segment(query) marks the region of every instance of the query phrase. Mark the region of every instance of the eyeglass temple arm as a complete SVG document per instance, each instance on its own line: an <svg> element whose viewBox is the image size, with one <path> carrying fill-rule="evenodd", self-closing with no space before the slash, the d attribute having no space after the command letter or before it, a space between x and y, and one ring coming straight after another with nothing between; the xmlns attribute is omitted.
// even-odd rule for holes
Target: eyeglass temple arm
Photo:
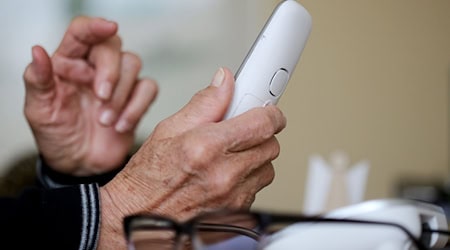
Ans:
<svg viewBox="0 0 450 250"><path fill-rule="evenodd" d="M404 232L411 240L416 247L420 250L427 250L426 246L418 239L407 229L403 226L399 224L387 222L377 221L371 221L351 219L341 219L327 218L316 216L281 215L273 214L271 215L261 215L259 219L262 223L263 227L271 222L286 223L291 223L294 221L301 223L302 222L317 222L340 223L366 224L379 225L392 226L397 228Z"/></svg>
<svg viewBox="0 0 450 250"><path fill-rule="evenodd" d="M257 240L259 239L261 235L257 232L247 228L224 224L208 223L201 223L199 224L198 225L198 230L204 231L219 232L228 232L246 236L251 238Z"/></svg>

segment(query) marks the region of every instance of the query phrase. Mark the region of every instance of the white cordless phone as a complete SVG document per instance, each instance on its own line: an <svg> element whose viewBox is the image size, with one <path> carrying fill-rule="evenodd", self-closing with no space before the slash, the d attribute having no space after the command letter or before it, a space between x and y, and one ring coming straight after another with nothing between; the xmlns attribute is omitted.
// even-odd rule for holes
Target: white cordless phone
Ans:
<svg viewBox="0 0 450 250"><path fill-rule="evenodd" d="M280 3L274 11L262 30L239 69L235 75L235 90L234 95L224 119L228 119L245 112L252 108L264 106L270 104L276 105L279 99L283 93L292 74L298 62L310 33L312 24L311 17L307 10L295 0L285 0Z"/></svg>

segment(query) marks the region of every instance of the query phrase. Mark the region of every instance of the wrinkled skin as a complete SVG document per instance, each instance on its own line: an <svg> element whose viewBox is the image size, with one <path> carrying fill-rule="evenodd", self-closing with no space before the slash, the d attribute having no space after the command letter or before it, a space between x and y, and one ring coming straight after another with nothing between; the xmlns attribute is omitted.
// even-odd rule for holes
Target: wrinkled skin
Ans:
<svg viewBox="0 0 450 250"><path fill-rule="evenodd" d="M196 94L182 110L160 123L139 150L120 173L110 182L101 189L103 218L102 229L104 233L100 238L100 249L113 249L124 245L121 228L121 220L125 215L144 212L161 214L184 220L203 212L221 208L248 209L254 201L256 193L273 181L274 169L271 162L279 155L280 147L275 135L285 127L286 119L278 108L274 106L254 109L239 116L225 121L221 121L233 93L234 80L230 70L219 70L213 82L218 82L217 78L222 80L222 84L218 86L212 85Z"/></svg>
<svg viewBox="0 0 450 250"><path fill-rule="evenodd" d="M239 116L222 122L222 120L233 94L234 80L232 73L227 69L219 69L210 85L197 93L185 107L172 116L160 122L141 147L116 177L100 189L101 221L98 249L126 249L122 228L122 220L125 215L144 212L167 215L182 221L203 212L221 208L249 209L259 191L271 183L274 177L273 160L279 155L280 147L275 135L283 130L286 125L286 119L278 108L274 106L254 109ZM140 119L156 96L157 90L155 82L138 76L141 64L139 57L131 53L122 51L120 39L117 35L117 24L98 18L79 17L73 20L56 52L50 57L42 47L34 46L32 52L33 60L24 73L26 92L25 114L34 134L38 148L45 161L57 171L78 176L86 176L110 171L122 164L132 145L134 131Z"/></svg>
<svg viewBox="0 0 450 250"><path fill-rule="evenodd" d="M122 51L121 39L117 34L118 24L99 18L77 17L72 21L55 53L50 57L42 47L34 46L32 50L32 61L24 72L26 92L24 112L32 130L40 153L45 161L56 171L77 176L86 176L110 171L122 165L134 143L134 134L137 124L155 98L158 90L155 82L149 79L139 77L141 66L140 58L133 53Z"/></svg>

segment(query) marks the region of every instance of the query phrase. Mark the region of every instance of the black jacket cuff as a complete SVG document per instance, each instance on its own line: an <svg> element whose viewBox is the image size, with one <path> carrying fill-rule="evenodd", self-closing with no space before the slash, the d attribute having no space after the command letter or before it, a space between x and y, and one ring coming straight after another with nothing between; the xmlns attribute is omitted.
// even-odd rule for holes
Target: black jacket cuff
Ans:
<svg viewBox="0 0 450 250"><path fill-rule="evenodd" d="M97 248L99 235L100 215L100 206L99 193L97 184L83 184L68 187L53 189L44 189L35 187L26 189L21 195L16 198L0 198L0 232L2 236L1 245L3 249L50 249L83 250L93 250Z"/></svg>
<svg viewBox="0 0 450 250"><path fill-rule="evenodd" d="M116 174L122 170L124 166L128 161L130 157L127 158L123 165L116 169L112 171L102 174L90 176L82 177L75 176L58 172L54 170L49 166L47 165L42 157L39 157L37 163L37 176L40 183L43 187L48 188L56 188L68 186L73 185L93 183L98 183L99 186L103 186L113 178L114 178Z"/></svg>

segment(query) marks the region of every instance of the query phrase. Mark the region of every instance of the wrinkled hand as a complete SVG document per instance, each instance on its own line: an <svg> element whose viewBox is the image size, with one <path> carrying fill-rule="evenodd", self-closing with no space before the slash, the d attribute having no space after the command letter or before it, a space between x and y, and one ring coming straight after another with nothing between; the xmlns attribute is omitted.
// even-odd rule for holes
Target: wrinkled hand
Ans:
<svg viewBox="0 0 450 250"><path fill-rule="evenodd" d="M32 50L32 61L26 69L24 75L26 94L24 112L32 130L39 150L45 161L57 171L80 176L103 173L120 166L124 161L134 142L134 132L138 123L156 96L158 86L151 80L138 78L141 65L140 58L133 54L121 50L121 40L117 33L118 28L116 23L97 18L77 17L72 21L59 46L51 58L41 46L34 46Z"/></svg>
<svg viewBox="0 0 450 250"><path fill-rule="evenodd" d="M159 123L152 134L120 173L100 190L102 205L102 234L100 238L100 246L107 249L115 244L122 244L120 235L111 240L110 236L121 232L122 219L124 215L143 212L156 213L171 216L181 221L205 211L221 208L234 208L245 209L250 207L254 200L257 192L272 182L274 175L274 169L271 161L277 157L280 149L279 144L274 135L280 132L286 126L286 119L278 108L274 106L254 109L232 119L221 121L232 96L234 83L233 76L229 70L219 70L214 79L212 85L197 93L183 109L171 117Z"/></svg>

